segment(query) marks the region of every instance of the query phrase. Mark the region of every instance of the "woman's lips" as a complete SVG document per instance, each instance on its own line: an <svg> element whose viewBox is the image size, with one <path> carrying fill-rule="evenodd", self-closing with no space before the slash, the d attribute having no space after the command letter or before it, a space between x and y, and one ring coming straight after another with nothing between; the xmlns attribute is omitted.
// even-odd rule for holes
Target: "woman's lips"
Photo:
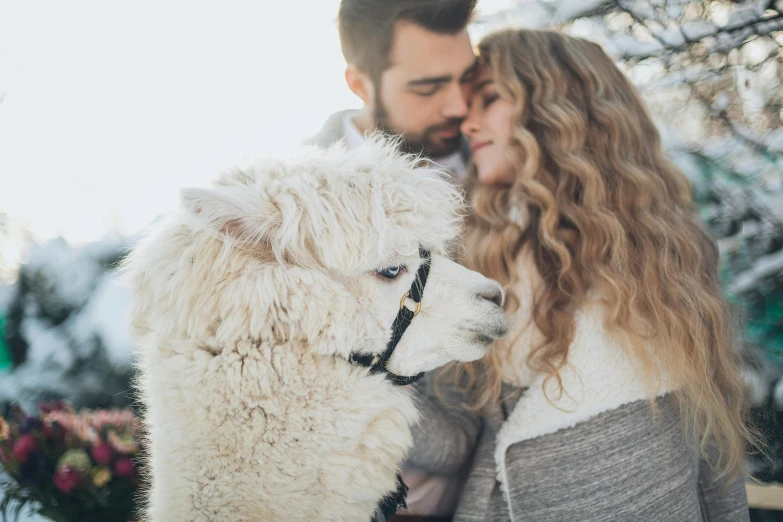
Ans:
<svg viewBox="0 0 783 522"><path fill-rule="evenodd" d="M489 141L484 141L482 142L478 142L471 146L471 153L475 155L478 151L491 144L493 142Z"/></svg>

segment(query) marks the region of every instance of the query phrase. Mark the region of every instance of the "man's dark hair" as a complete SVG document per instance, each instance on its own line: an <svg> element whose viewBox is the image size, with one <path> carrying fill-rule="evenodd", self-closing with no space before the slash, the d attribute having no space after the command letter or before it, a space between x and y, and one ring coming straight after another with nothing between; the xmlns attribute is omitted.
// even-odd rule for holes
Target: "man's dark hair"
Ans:
<svg viewBox="0 0 783 522"><path fill-rule="evenodd" d="M348 63L353 63L376 81L389 64L389 53L391 48L395 23L399 21L410 21L432 32L444 34L454 34L465 28L470 21L476 6L477 0L341 0L338 21L339 33L343 55Z"/></svg>

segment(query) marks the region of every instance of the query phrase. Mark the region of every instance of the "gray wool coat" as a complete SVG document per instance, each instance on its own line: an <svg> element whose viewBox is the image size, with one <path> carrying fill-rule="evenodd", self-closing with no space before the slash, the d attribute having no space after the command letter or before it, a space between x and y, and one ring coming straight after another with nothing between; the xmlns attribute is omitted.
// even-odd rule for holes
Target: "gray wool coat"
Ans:
<svg viewBox="0 0 783 522"><path fill-rule="evenodd" d="M636 401L602 413L573 427L511 445L505 453L508 495L502 492L496 465L496 436L521 395L507 385L502 396L510 398L487 407L479 416L445 404L436 397L431 379L422 379L416 388L423 420L414 430L414 447L406 463L433 473L452 472L458 462L466 467L468 474L453 522L500 522L515 521L555 522L576 521L589 522L612 521L657 522L662 521L747 522L749 518L744 480L740 479L727 483L717 481L708 464L700 458L697 451L686 444L676 401L670 394L659 399L659 416L654 418L647 400ZM445 390L448 402L459 403L457 392Z"/></svg>

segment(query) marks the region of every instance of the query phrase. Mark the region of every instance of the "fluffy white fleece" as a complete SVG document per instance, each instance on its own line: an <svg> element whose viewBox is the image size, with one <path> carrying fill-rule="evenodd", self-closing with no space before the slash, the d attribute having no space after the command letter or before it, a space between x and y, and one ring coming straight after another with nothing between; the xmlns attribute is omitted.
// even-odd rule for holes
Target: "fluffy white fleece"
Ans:
<svg viewBox="0 0 783 522"><path fill-rule="evenodd" d="M393 146L371 139L365 147L348 153L341 144L327 151L313 150L291 159L274 160L224 174L211 189L183 189L181 210L161 222L131 253L125 267L134 288L133 327L140 346L138 388L145 404L150 446L151 482L146 519L152 522L197 521L370 520L381 497L395 490L398 468L412 442L409 427L418 418L409 391L346 361L352 351L379 353L384 349L401 297L416 275L419 245L434 252L422 306L389 365L409 376L454 359L468 360L483 356L488 337L503 335L505 318L488 296L499 285L453 263L442 255L458 232L460 196L438 172L417 167L415 158L398 156ZM396 280L383 279L376 270L395 265L407 266Z"/></svg>
<svg viewBox="0 0 783 522"><path fill-rule="evenodd" d="M495 450L496 473L504 492L507 496L507 479L505 457L508 448L514 444L573 427L601 413L635 401L647 399L652 391L641 377L641 367L621 339L609 332L604 325L604 305L595 296L575 314L575 335L569 349L566 366L560 371L563 393L558 392L556 380L551 380L544 386L545 375L533 372L523 363L531 347L538 345L542 338L540 332L530 320L534 291L540 278L531 260L522 255L518 266L521 282L515 289L520 305L514 321L518 328L510 334L515 341L512 348L516 365L505 369L504 380L528 387L498 432ZM663 395L673 390L675 385L663 374L658 381L655 393Z"/></svg>

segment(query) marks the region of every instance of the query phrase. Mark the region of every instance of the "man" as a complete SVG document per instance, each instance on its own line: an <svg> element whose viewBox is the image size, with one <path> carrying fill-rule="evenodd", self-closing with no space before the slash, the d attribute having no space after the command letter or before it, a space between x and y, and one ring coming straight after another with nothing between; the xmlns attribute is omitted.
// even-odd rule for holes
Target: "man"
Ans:
<svg viewBox="0 0 783 522"><path fill-rule="evenodd" d="M469 149L458 128L468 112L467 101L471 84L478 72L478 63L466 28L473 14L477 0L341 0L338 23L342 51L347 63L345 78L348 86L363 102L363 109L337 112L328 119L322 129L305 143L326 147L343 138L349 147L360 146L368 132L380 131L401 137L403 151L421 154L451 171L455 183L459 183L466 171ZM453 513L466 471L455 464L450 477L432 475L431 470L449 469L451 463L444 463L444 455L471 452L480 428L480 419L455 408L438 407L430 375L415 385L420 398L421 429L414 431L414 446L409 457L410 464L403 469L403 478L408 486L408 514L449 517ZM451 442L439 445L437 453L416 448L432 448L426 443L426 433L431 430L439 432L441 426L461 426Z"/></svg>
<svg viewBox="0 0 783 522"><path fill-rule="evenodd" d="M307 143L326 147L344 137L351 148L361 144L366 134L377 130L402 137L402 148L407 152L420 153L450 170L458 181L464 173L469 151L458 127L467 114L467 93L478 66L466 27L472 16L477 0L341 0L338 22L342 51L347 63L345 78L348 86L365 104L359 111L343 111L332 115L317 135L309 139Z"/></svg>

